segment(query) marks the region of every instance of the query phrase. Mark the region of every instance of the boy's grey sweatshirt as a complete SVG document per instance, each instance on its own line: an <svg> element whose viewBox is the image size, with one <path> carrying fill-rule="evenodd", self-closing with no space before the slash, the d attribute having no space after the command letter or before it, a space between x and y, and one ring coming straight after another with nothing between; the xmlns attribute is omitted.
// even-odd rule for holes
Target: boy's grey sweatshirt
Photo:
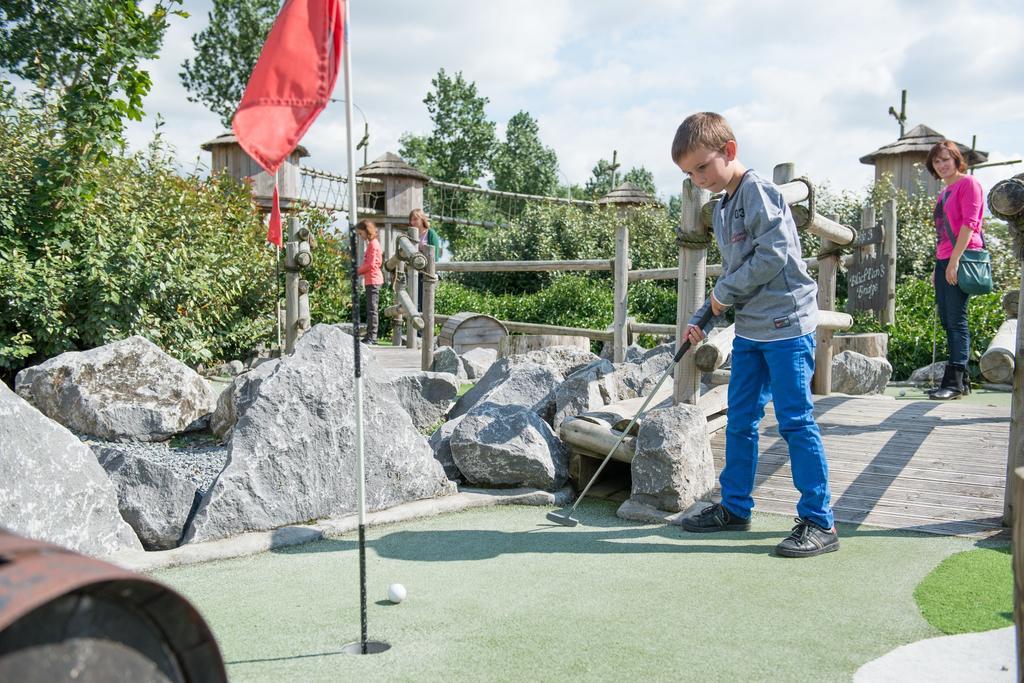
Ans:
<svg viewBox="0 0 1024 683"><path fill-rule="evenodd" d="M764 179L752 170L747 170L733 194L719 202L713 215L713 230L722 255L723 273L713 288L715 298L721 303L735 308L736 335L756 341L778 341L802 336L816 329L818 318L817 285L809 275L802 257L797 230L790 210L777 186ZM711 298L689 321L695 325Z"/></svg>

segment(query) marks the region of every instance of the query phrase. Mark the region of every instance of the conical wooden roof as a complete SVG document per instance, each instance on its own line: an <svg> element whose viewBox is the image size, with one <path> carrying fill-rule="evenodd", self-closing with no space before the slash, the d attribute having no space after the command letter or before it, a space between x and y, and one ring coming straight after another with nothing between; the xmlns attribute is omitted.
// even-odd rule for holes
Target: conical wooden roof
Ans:
<svg viewBox="0 0 1024 683"><path fill-rule="evenodd" d="M630 205L656 203L657 199L631 182L625 181L613 190L598 200L597 204L608 205L618 205L623 204Z"/></svg>
<svg viewBox="0 0 1024 683"><path fill-rule="evenodd" d="M928 126L921 124L908 131L897 140L881 147L868 155L860 158L860 162L865 164L874 165L878 158L884 156L911 153L926 153L937 143L947 138ZM973 150L959 142L954 141L969 167L988 161L988 153L977 150Z"/></svg>
<svg viewBox="0 0 1024 683"><path fill-rule="evenodd" d="M395 176L416 178L424 180L430 180L429 176L412 167L396 154L388 152L358 170L356 175L374 177Z"/></svg>
<svg viewBox="0 0 1024 683"><path fill-rule="evenodd" d="M205 151L211 151L214 146L224 144L238 144L237 137L231 132L225 132L213 139L201 145L201 149ZM298 145L295 149L300 159L301 158L310 156L308 151L305 147Z"/></svg>

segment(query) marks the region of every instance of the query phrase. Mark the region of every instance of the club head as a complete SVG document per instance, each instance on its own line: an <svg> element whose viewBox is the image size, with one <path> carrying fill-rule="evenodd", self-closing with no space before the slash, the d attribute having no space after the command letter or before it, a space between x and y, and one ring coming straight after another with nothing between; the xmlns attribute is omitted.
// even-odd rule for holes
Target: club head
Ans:
<svg viewBox="0 0 1024 683"><path fill-rule="evenodd" d="M548 520L560 525L568 527L575 527L579 521L573 518L567 513L560 514L555 511L547 513L546 517Z"/></svg>

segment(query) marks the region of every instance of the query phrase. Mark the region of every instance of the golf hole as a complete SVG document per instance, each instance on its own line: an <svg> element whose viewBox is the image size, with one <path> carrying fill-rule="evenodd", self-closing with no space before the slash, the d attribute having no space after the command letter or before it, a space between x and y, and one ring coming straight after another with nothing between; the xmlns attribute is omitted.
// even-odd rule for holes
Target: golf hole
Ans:
<svg viewBox="0 0 1024 683"><path fill-rule="evenodd" d="M390 649L390 644L383 641L368 640L364 643L361 641L355 641L342 646L342 652L345 654L359 655L366 654L376 654L384 652Z"/></svg>

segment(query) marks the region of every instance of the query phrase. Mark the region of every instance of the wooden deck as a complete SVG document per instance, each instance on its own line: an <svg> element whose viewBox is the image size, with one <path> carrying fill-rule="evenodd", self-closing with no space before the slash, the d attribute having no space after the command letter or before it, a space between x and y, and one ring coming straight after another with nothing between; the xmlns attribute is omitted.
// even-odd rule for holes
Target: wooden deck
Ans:
<svg viewBox="0 0 1024 683"><path fill-rule="evenodd" d="M988 537L1004 532L1001 522L1010 418L1008 409L958 402L905 401L829 396L816 399L815 412L829 460L833 507L837 521L940 534ZM787 449L770 406L760 427L760 454L754 495L757 511L794 514L798 495L792 483ZM725 430L715 433L711 442L717 472L724 464Z"/></svg>
<svg viewBox="0 0 1024 683"><path fill-rule="evenodd" d="M378 363L392 374L411 374L421 371L421 349L410 350L405 347L398 347L379 345L373 347L373 352Z"/></svg>

